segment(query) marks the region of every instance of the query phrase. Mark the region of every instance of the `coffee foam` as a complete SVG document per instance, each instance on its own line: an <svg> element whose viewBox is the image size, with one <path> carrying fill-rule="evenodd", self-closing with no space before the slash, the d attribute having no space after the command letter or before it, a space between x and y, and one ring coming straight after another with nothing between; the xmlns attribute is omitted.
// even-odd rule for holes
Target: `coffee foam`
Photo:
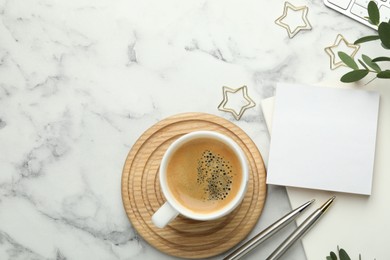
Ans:
<svg viewBox="0 0 390 260"><path fill-rule="evenodd" d="M230 162L225 160L221 155L215 154L209 150L205 150L198 162L198 174L197 183L204 187L204 193L203 200L222 200L226 198L229 194L231 189L232 181L232 171L231 167Z"/></svg>
<svg viewBox="0 0 390 260"><path fill-rule="evenodd" d="M234 151L225 144L217 140L206 138L191 141L179 147L173 154L168 162L167 171L167 183L172 195L179 204L191 211L196 212L208 213L217 211L229 204L239 191L242 181L242 173L240 161Z"/></svg>

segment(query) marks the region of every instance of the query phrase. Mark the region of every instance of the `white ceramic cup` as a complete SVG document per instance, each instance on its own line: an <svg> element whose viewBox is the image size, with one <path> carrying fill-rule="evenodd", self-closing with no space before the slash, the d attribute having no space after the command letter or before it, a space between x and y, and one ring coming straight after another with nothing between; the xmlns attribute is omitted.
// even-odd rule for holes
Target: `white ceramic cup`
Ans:
<svg viewBox="0 0 390 260"><path fill-rule="evenodd" d="M241 202L245 195L249 178L249 171L246 156L238 144L230 138L222 134L211 131L195 131L182 136L176 140L169 146L162 159L160 166L159 173L160 187L167 201L156 211L152 217L152 221L154 225L160 228L164 228L168 224L180 214L188 218L196 220L204 221L217 219L226 215L233 211ZM195 139L199 139L200 138L206 138L215 139L227 145L235 154L239 160L242 173L242 180L238 191L235 197L224 207L216 211L209 213L199 213L191 211L186 207L178 202L172 194L167 183L167 166L171 157L179 147L188 142Z"/></svg>

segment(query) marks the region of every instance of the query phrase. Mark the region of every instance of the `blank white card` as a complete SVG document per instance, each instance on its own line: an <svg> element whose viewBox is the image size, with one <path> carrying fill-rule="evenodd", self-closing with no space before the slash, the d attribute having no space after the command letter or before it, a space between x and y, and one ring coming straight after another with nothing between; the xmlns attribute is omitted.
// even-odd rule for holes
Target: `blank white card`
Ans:
<svg viewBox="0 0 390 260"><path fill-rule="evenodd" d="M268 166L267 183L278 185L370 195L371 191L379 104L379 93L353 89L341 89L291 84L278 84L276 91L269 159Z"/></svg>

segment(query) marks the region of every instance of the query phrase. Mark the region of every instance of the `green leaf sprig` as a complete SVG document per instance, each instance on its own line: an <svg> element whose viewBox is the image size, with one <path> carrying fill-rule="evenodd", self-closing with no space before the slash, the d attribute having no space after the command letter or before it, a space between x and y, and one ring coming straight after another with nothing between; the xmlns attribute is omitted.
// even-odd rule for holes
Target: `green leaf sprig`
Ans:
<svg viewBox="0 0 390 260"><path fill-rule="evenodd" d="M337 251L339 258L337 256L335 252L331 251L329 256L326 257L326 260L339 260L337 259L344 260L351 260L351 259L345 250L341 248L342 249L336 248L338 249ZM359 258L360 260L360 255Z"/></svg>
<svg viewBox="0 0 390 260"><path fill-rule="evenodd" d="M351 260L350 256L347 253L344 249L337 247L337 255L335 252L331 251L329 255L329 256L326 257L326 260ZM360 253L359 255L359 260L362 260Z"/></svg>
<svg viewBox="0 0 390 260"><path fill-rule="evenodd" d="M345 83L349 83L358 81L364 78L370 73L376 74L375 78L390 79L390 69L383 70L378 64L378 62L390 62L390 57L382 56L384 57L377 57L373 59L368 56L363 54L361 59L358 59L358 64L354 59L354 58L344 52L338 52L339 58L343 61L345 65L353 70L343 75L340 80ZM365 36L355 41L354 44L359 44L367 42L372 41L380 40L382 47L387 50L390 50L390 20L386 22L387 21L380 22L380 15L379 10L377 5L374 1L370 1L367 8L369 17L367 17L368 21L372 24L378 27L378 35L373 35ZM360 63L361 67L358 67Z"/></svg>

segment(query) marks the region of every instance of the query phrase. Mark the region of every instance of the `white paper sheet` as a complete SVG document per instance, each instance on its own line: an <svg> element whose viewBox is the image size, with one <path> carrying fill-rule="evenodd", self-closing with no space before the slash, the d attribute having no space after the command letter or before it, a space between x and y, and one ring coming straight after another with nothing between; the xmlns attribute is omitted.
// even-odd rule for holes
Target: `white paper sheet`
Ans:
<svg viewBox="0 0 390 260"><path fill-rule="evenodd" d="M387 113L390 111L390 88L384 84L378 87L381 91L382 95L380 107L377 139L373 179L372 192L371 196L367 196L347 193L337 193L325 191L287 187L287 192L293 209L310 199L317 199L312 207L305 212L297 219L297 223L301 224L305 218L330 197L336 194L336 199L332 206L322 218L318 224L313 227L311 231L302 238L302 241L306 254L308 260L312 260L325 259L331 250L336 251L338 246L346 249L352 259L358 259L358 255L361 254L363 259L390 259L390 254L388 248L390 237L390 225L387 224L390 217L390 207L388 201L390 194L389 185L390 181L388 153L388 149L390 146L390 118ZM274 102L275 98L271 97L261 102L262 109L270 135L272 136L272 122L274 110Z"/></svg>
<svg viewBox="0 0 390 260"><path fill-rule="evenodd" d="M267 179L268 184L343 192L369 195L371 194L379 102L379 93L357 90L320 87L281 83L277 87L275 101Z"/></svg>

